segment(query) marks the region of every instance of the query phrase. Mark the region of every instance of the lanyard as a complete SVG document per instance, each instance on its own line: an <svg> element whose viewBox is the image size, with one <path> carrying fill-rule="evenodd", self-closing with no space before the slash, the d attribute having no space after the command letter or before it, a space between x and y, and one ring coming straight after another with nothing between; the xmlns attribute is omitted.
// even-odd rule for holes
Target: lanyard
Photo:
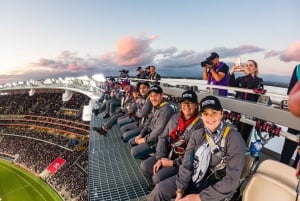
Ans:
<svg viewBox="0 0 300 201"><path fill-rule="evenodd" d="M216 144L209 134L206 133L206 139L211 149L212 153L216 154L217 153L220 151L219 148L218 144L217 146ZM228 136L230 129L230 127L228 126L226 127L221 140L221 148L224 148L225 146L226 141L226 137Z"/></svg>

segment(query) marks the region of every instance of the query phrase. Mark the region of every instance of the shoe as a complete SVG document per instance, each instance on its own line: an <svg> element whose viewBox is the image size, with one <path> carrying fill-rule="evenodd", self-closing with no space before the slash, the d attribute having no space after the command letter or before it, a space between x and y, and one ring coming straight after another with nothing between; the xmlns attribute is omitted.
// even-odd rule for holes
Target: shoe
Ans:
<svg viewBox="0 0 300 201"><path fill-rule="evenodd" d="M106 136L107 132L108 131L105 131L102 127L98 128L97 127L93 127L93 130L100 135L102 135Z"/></svg>
<svg viewBox="0 0 300 201"><path fill-rule="evenodd" d="M103 117L104 118L108 118L110 116L107 112Z"/></svg>
<svg viewBox="0 0 300 201"><path fill-rule="evenodd" d="M151 193L152 189L153 190L155 186L156 185L150 184L147 186L146 193L147 194Z"/></svg>
<svg viewBox="0 0 300 201"><path fill-rule="evenodd" d="M98 117L99 111L98 109L94 109L93 112L93 113L96 117L97 115Z"/></svg>

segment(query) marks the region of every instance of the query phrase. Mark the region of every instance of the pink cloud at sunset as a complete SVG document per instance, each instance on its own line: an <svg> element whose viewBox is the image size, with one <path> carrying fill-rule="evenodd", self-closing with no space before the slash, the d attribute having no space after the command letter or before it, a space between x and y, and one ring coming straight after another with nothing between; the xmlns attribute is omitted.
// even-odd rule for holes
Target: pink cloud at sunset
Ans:
<svg viewBox="0 0 300 201"><path fill-rule="evenodd" d="M297 41L292 44L286 49L282 51L277 51L273 50L269 51L265 54L265 58L269 58L278 56L280 59L281 60L285 62L298 61L300 61L300 41Z"/></svg>
<svg viewBox="0 0 300 201"><path fill-rule="evenodd" d="M120 66L131 66L142 65L149 62L153 61L154 57L153 51L150 46L151 42L152 42L157 38L153 37L147 37L149 38L143 37L137 38L129 36L128 36L119 40L116 44L115 63Z"/></svg>
<svg viewBox="0 0 300 201"><path fill-rule="evenodd" d="M293 61L300 61L300 41L298 41L296 42L291 45L285 50L284 50L280 56L280 59L286 62Z"/></svg>

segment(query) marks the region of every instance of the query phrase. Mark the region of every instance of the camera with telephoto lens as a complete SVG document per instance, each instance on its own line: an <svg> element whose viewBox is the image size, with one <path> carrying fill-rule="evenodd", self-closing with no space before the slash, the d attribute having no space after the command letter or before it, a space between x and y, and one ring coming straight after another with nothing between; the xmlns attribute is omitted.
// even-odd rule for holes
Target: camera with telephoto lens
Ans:
<svg viewBox="0 0 300 201"><path fill-rule="evenodd" d="M212 65L212 62L209 60L207 59L201 62L201 66L204 67L207 65Z"/></svg>

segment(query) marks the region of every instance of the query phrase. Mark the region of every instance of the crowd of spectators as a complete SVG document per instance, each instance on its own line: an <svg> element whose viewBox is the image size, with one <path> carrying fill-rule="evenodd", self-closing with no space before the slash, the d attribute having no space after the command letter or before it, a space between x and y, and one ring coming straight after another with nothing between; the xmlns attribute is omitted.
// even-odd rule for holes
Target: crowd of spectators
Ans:
<svg viewBox="0 0 300 201"><path fill-rule="evenodd" d="M62 95L63 91L57 92L52 92L50 91L46 93L37 93L30 97L27 93L20 93L11 95L1 96L0 103L0 114L22 114L42 116L52 117L62 119L75 121L82 122L81 116L82 116L83 107L89 103L89 97L79 93L73 93L71 100L67 102L62 102ZM77 112L76 115L69 115L65 112L65 109L78 110L78 114Z"/></svg>
<svg viewBox="0 0 300 201"><path fill-rule="evenodd" d="M71 99L67 102L62 102L62 91L56 92L39 93L29 97L28 94L18 93L0 97L0 157L9 160L13 160L15 164L27 169L37 176L45 170L57 157L61 157L66 160L64 166L53 175L47 178L47 182L60 193L64 200L81 201L87 200L88 193L87 186L88 154L87 149L78 152L76 148L76 143L72 143L72 139L80 140L82 136L86 136L89 132L89 125L81 120L83 106L88 104L90 98L78 93L74 93ZM78 111L75 113L66 113L67 110L74 111Z"/></svg>

